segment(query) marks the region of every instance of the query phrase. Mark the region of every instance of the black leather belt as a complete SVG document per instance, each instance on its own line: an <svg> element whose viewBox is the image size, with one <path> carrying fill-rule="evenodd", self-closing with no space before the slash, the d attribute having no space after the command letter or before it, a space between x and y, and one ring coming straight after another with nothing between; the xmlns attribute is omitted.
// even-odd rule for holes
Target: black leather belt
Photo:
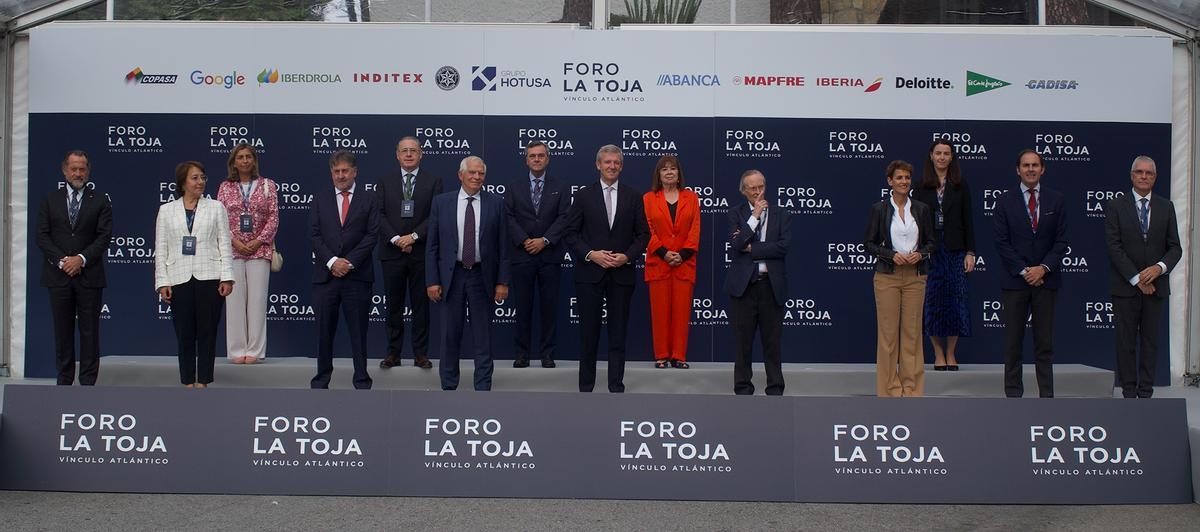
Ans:
<svg viewBox="0 0 1200 532"><path fill-rule="evenodd" d="M461 261L456 261L456 266L457 266L465 270L471 270L480 266L479 262L477 262L470 267L465 266Z"/></svg>

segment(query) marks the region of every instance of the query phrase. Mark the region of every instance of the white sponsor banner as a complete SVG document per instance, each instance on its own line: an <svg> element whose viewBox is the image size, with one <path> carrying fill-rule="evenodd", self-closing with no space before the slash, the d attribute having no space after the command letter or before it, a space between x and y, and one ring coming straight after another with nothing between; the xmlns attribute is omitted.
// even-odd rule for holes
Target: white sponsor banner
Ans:
<svg viewBox="0 0 1200 532"><path fill-rule="evenodd" d="M30 74L31 112L123 112L643 116L1036 120L1170 123L1171 40L1164 35L1040 35L1016 30L1011 34L920 33L891 30L845 32L665 31L593 31L550 28L415 27L406 25L271 24L55 23L33 31ZM71 68L61 68L61 57L72 57Z"/></svg>

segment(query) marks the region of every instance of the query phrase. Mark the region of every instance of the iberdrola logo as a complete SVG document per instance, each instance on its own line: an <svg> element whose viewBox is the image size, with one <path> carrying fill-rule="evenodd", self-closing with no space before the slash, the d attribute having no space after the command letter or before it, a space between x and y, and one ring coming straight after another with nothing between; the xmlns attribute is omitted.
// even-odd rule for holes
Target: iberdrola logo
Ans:
<svg viewBox="0 0 1200 532"><path fill-rule="evenodd" d="M276 83L279 81L280 75L277 69L265 69L257 75L257 80L259 84Z"/></svg>
<svg viewBox="0 0 1200 532"><path fill-rule="evenodd" d="M971 71L966 71L966 97L1011 85L1005 81Z"/></svg>

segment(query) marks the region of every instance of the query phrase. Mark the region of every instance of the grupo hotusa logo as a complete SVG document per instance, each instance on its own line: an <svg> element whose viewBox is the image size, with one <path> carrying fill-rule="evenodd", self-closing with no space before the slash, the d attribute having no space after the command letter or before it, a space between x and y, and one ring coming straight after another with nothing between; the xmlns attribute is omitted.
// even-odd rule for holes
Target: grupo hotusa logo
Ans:
<svg viewBox="0 0 1200 532"><path fill-rule="evenodd" d="M941 449L930 436L922 437L905 424L875 424L837 423L832 426L833 461L833 473L842 476L946 476L950 470Z"/></svg>
<svg viewBox="0 0 1200 532"><path fill-rule="evenodd" d="M883 77L877 77L869 84L862 78L857 77L835 76L816 76L814 86L823 88L844 89L851 89L867 93L876 92L882 85Z"/></svg>
<svg viewBox="0 0 1200 532"><path fill-rule="evenodd" d="M173 74L145 74L140 67L136 67L125 76L125 80L127 84L159 85L175 84L179 75Z"/></svg>
<svg viewBox="0 0 1200 532"><path fill-rule="evenodd" d="M167 442L164 436L153 429L140 425L137 416L127 413L91 412L63 412L59 417L58 463L67 464L106 464L120 466L158 466L170 464Z"/></svg>
<svg viewBox="0 0 1200 532"><path fill-rule="evenodd" d="M978 140L973 139L971 133L963 131L953 131L951 132L934 132L932 135L932 140L942 140L951 144L954 150L956 157L961 160L988 160L988 150L986 144Z"/></svg>
<svg viewBox="0 0 1200 532"><path fill-rule="evenodd" d="M1115 315L1111 301L1086 301L1083 303L1084 311L1084 327L1090 329L1115 329Z"/></svg>
<svg viewBox="0 0 1200 532"><path fill-rule="evenodd" d="M360 84L420 84L424 82L422 73L410 72L356 72L352 74L352 82Z"/></svg>
<svg viewBox="0 0 1200 532"><path fill-rule="evenodd" d="M164 152L162 140L149 128L143 125L115 125L108 125L106 129L107 137L107 149L109 153L160 153Z"/></svg>
<svg viewBox="0 0 1200 532"><path fill-rule="evenodd" d="M563 85L563 101L584 103L595 102L613 103L644 102L643 90L640 80L623 75L620 64L613 62L564 62L562 72L564 76Z"/></svg>
<svg viewBox="0 0 1200 532"><path fill-rule="evenodd" d="M105 261L109 264L154 264L154 246L153 237L147 237L139 235L115 235L111 238L109 247L106 253Z"/></svg>
<svg viewBox="0 0 1200 532"><path fill-rule="evenodd" d="M1090 189L1085 191L1085 206L1084 211L1086 217L1103 219L1105 216L1105 206L1112 200L1125 195L1125 191L1097 190Z"/></svg>
<svg viewBox="0 0 1200 532"><path fill-rule="evenodd" d="M460 80L460 76L458 70L451 66L443 66L436 71L435 76L435 82L440 89L447 91L452 90L458 86Z"/></svg>
<svg viewBox="0 0 1200 532"><path fill-rule="evenodd" d="M827 242L826 247L826 255L827 269L831 271L869 271L874 269L874 265L877 259L866 248L862 242Z"/></svg>
<svg viewBox="0 0 1200 532"><path fill-rule="evenodd" d="M357 437L334 424L330 417L254 415L251 425L251 465L258 468L301 469L315 468L336 469L364 468L370 463Z"/></svg>
<svg viewBox="0 0 1200 532"><path fill-rule="evenodd" d="M661 73L656 80L656 86L689 87L709 87L721 85L718 74L708 73Z"/></svg>
<svg viewBox="0 0 1200 532"><path fill-rule="evenodd" d="M821 193L816 186L782 186L777 188L776 197L777 206L783 208L796 215L829 215L834 213L832 203L828 196Z"/></svg>
<svg viewBox="0 0 1200 532"><path fill-rule="evenodd" d="M865 131L828 131L828 158L833 159L881 159L885 157L883 145L871 139L869 132Z"/></svg>
<svg viewBox="0 0 1200 532"><path fill-rule="evenodd" d="M236 70L230 73L211 73L198 69L192 71L189 76L189 79L193 85L202 86L208 86L228 89L232 89L233 87L245 85L245 75L238 73Z"/></svg>
<svg viewBox="0 0 1200 532"><path fill-rule="evenodd" d="M498 418L429 418L423 419L423 466L428 469L528 470L537 469L533 446L526 439L506 433L502 420Z"/></svg>
<svg viewBox="0 0 1200 532"><path fill-rule="evenodd" d="M365 137L359 136L348 126L313 126L311 130L312 134L312 149L314 154L331 154L339 150L346 150L356 154L368 154L368 145Z"/></svg>
<svg viewBox="0 0 1200 532"><path fill-rule="evenodd" d="M1011 85L1009 82L967 70L966 73L966 96L970 96L990 91Z"/></svg>
<svg viewBox="0 0 1200 532"><path fill-rule="evenodd" d="M894 76L894 89L901 89L930 90L949 90L954 88L952 81L946 78L931 76L916 76L910 77Z"/></svg>
<svg viewBox="0 0 1200 532"><path fill-rule="evenodd" d="M456 130L452 127L432 126L419 126L414 129L414 134L419 143L424 156L435 155L466 156L472 154L470 140L457 134Z"/></svg>
<svg viewBox="0 0 1200 532"><path fill-rule="evenodd" d="M738 86L753 87L805 87L806 83L806 77L801 75L755 74L745 74L733 77L733 84Z"/></svg>
<svg viewBox="0 0 1200 532"><path fill-rule="evenodd" d="M1038 79L1031 79L1023 85L1030 90L1048 90L1052 91L1059 90L1077 90L1080 84L1075 80L1060 80Z"/></svg>
<svg viewBox="0 0 1200 532"><path fill-rule="evenodd" d="M782 151L780 142L763 131L754 129L749 130L727 129L724 133L724 150L726 156L735 157L768 158L782 158Z"/></svg>
<svg viewBox="0 0 1200 532"><path fill-rule="evenodd" d="M256 77L259 85L269 85L281 83L288 84L336 84L342 81L340 74L336 73L281 73L277 68L264 68Z"/></svg>
<svg viewBox="0 0 1200 532"><path fill-rule="evenodd" d="M233 148L242 144L246 144L254 148L259 155L265 154L267 150L266 144L262 138L250 136L251 129L247 126L229 125L218 124L209 127L210 153L219 154L228 154Z"/></svg>
<svg viewBox="0 0 1200 532"><path fill-rule="evenodd" d="M650 420L619 420L618 427L618 460L616 464L620 471L655 473L730 473L734 469L728 449L722 441L709 439L701 433L700 424L692 421Z"/></svg>
<svg viewBox="0 0 1200 532"><path fill-rule="evenodd" d="M551 83L548 77L532 75L523 70L499 70L494 66L472 66L472 91L483 91L494 92L501 88L551 88Z"/></svg>
<svg viewBox="0 0 1200 532"><path fill-rule="evenodd" d="M1115 443L1109 429L1101 425L1086 426L1082 425L1028 425L1027 434L1030 445L1030 475L1038 477L1061 477L1072 476L1095 477L1106 476L1119 477L1140 476L1144 474L1142 459L1134 446Z"/></svg>
<svg viewBox="0 0 1200 532"><path fill-rule="evenodd" d="M659 129L623 129L621 136L621 150L626 158L643 156L648 157L659 157L663 155L674 155L678 153L677 143Z"/></svg>
<svg viewBox="0 0 1200 532"><path fill-rule="evenodd" d="M519 153L523 156L529 142L538 141L545 143L552 159L557 156L567 156L574 155L574 141L554 128L518 128L517 133L516 147Z"/></svg>
<svg viewBox="0 0 1200 532"><path fill-rule="evenodd" d="M1034 136L1035 144L1034 148L1045 161L1058 161L1091 162L1090 150L1088 146L1077 139L1072 133L1039 133Z"/></svg>
<svg viewBox="0 0 1200 532"><path fill-rule="evenodd" d="M813 298L796 298L785 301L785 307L783 319L783 324L789 326L812 327L829 327L833 325L833 320L829 309Z"/></svg>

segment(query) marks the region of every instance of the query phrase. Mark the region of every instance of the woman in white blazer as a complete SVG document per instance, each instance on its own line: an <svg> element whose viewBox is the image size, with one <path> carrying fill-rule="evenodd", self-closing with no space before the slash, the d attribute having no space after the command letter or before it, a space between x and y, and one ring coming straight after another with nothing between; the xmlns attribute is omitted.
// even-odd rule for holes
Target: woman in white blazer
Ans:
<svg viewBox="0 0 1200 532"><path fill-rule="evenodd" d="M213 380L217 326L220 320L224 298L231 293L233 286L232 250L226 209L219 201L202 197L207 182L203 165L195 161L185 161L176 167L176 199L161 206L156 220L155 283L160 299L171 304L172 316L177 339L181 381L188 388L206 388Z"/></svg>

